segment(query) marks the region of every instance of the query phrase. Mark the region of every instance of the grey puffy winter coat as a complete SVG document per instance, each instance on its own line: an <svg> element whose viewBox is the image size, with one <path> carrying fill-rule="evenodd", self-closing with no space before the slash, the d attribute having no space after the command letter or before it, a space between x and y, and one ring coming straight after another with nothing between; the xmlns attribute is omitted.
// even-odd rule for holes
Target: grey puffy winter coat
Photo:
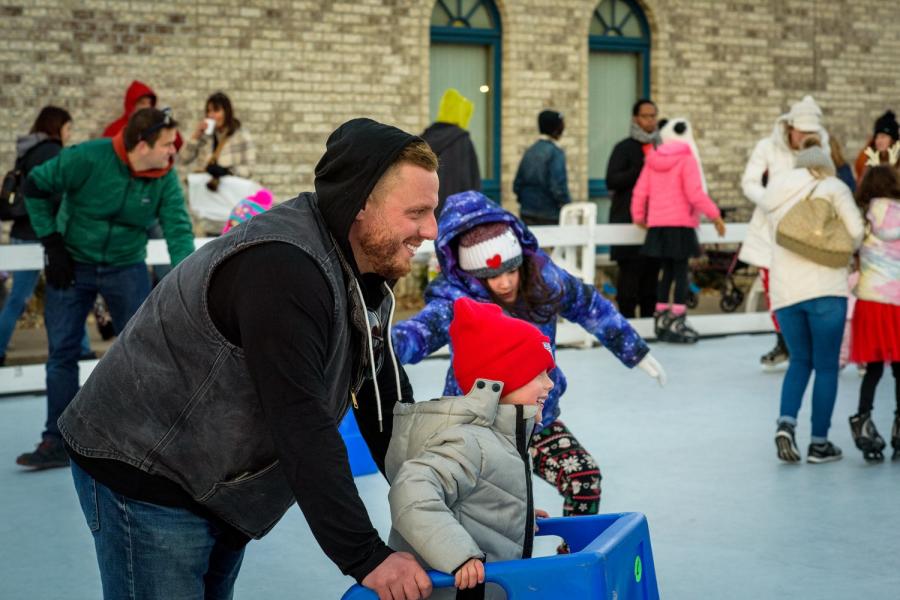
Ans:
<svg viewBox="0 0 900 600"><path fill-rule="evenodd" d="M393 432L386 458L386 474L392 486L389 494L392 522L389 544L392 548L413 553L431 568L451 573L472 557L485 557L487 562L531 557L534 521L531 488L531 471L527 445L533 427L537 406L499 405L502 384L480 378L468 395L415 403L396 403L394 410Z"/></svg>

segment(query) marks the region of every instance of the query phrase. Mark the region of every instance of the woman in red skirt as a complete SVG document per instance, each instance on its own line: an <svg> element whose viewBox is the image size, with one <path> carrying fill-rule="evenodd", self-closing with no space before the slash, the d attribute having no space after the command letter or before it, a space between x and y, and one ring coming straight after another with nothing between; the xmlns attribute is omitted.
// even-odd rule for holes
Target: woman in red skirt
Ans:
<svg viewBox="0 0 900 600"><path fill-rule="evenodd" d="M892 459L900 459L900 183L897 172L890 166L874 166L867 171L857 192L857 201L866 215L867 233L860 251L860 265L861 273L856 293L858 297L852 323L851 362L866 364L866 372L861 385L858 413L850 418L851 431L855 442L866 460L882 460L885 441L879 434L871 418L875 390L884 370L884 363L890 363L895 382L896 410L891 433Z"/></svg>

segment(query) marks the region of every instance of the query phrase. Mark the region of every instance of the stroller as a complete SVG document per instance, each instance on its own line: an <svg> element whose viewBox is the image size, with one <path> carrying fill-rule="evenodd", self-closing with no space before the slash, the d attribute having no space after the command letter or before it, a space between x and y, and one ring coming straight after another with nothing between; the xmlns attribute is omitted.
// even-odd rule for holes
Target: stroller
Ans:
<svg viewBox="0 0 900 600"><path fill-rule="evenodd" d="M735 283L735 277L739 275L751 275L749 265L739 260L740 244L734 250L725 248L718 243L705 248L700 258L692 262L692 279L686 304L691 309L696 308L699 302L700 286L695 282L700 281L713 284L720 289L719 308L726 313L732 313L740 306L744 299L746 293ZM722 209L723 216L729 210Z"/></svg>

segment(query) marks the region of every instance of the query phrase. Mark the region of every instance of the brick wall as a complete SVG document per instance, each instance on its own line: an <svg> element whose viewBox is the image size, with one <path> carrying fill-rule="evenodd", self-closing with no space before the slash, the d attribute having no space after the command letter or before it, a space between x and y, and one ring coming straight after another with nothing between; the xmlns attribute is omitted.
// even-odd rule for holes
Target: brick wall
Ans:
<svg viewBox="0 0 900 600"><path fill-rule="evenodd" d="M163 105L171 105L187 130L201 117L206 95L220 89L229 94L258 147L257 178L283 198L312 187L312 170L323 150L325 136L343 120L364 114L416 132L428 125L428 27L432 0L367 0L322 2L311 0L213 0L137 2L110 0L0 0L0 167L11 164L14 137L27 130L41 105L52 102L69 108L75 119L76 141L94 136L119 113L125 88L134 77L154 86ZM750 149L757 139L769 133L775 118L804 93L813 93L852 159L865 142L875 117L891 104L900 109L900 80L893 75L900 52L900 10L896 4L866 0L827 3L823 0L648 0L641 2L652 27L652 90L663 114L690 116L698 132L698 143L713 196L726 205L743 204L738 181ZM502 172L504 201L512 206L511 182L521 154L535 138L535 116L542 108L557 107L567 114L567 131L561 142L568 155L571 192L580 200L587 195L587 33L594 2L582 0L498 0L503 29Z"/></svg>

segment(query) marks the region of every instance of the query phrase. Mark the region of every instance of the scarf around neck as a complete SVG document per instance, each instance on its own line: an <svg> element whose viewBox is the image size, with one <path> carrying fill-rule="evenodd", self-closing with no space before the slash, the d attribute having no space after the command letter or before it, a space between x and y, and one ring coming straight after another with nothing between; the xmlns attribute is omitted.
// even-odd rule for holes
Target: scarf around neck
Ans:
<svg viewBox="0 0 900 600"><path fill-rule="evenodd" d="M660 135L658 130L656 130L652 133L648 133L635 123L632 121L630 128L630 137L638 141L643 144L653 144L654 148L661 144L661 140Z"/></svg>

